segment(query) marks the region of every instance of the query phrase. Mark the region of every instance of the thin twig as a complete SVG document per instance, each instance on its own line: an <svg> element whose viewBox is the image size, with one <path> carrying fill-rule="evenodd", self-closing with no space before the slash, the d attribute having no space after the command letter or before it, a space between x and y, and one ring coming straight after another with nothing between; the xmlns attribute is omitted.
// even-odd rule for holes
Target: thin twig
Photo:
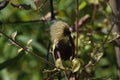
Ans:
<svg viewBox="0 0 120 80"><path fill-rule="evenodd" d="M75 49L75 55L77 55L78 49L78 15L79 15L78 11L79 13L78 8L78 0L76 0L76 49L75 47L76 51Z"/></svg>
<svg viewBox="0 0 120 80"><path fill-rule="evenodd" d="M95 54L96 54L103 49L104 49L104 47L110 35L110 33L111 33L115 23L113 23L107 35L100 48L96 49Z"/></svg>
<svg viewBox="0 0 120 80"><path fill-rule="evenodd" d="M114 28L115 23L113 22L109 31L104 41L103 42L101 47L97 49L96 49L95 53L97 53L102 49L104 49L104 45L105 45L111 32L112 32L113 26ZM111 10L112 10L111 6L110 6ZM109 4L108 2L108 5L111 5Z"/></svg>
<svg viewBox="0 0 120 80"><path fill-rule="evenodd" d="M28 23L44 23L48 21L46 20L30 20L28 21L21 21L9 22L1 22L0 25L3 24L15 24Z"/></svg>
<svg viewBox="0 0 120 80"><path fill-rule="evenodd" d="M14 45L16 46L17 43L17 47L18 46L24 50L25 51L35 56L35 57L39 57L37 58L41 59L41 61L45 62L50 65L54 67L56 66L45 59L40 56L39 56L36 54L28 50L29 49L25 47L16 41L14 40L3 32L1 30L0 32L1 34L9 40L15 43Z"/></svg>
<svg viewBox="0 0 120 80"><path fill-rule="evenodd" d="M9 3L10 0L4 0L0 1L0 10L4 9Z"/></svg>
<svg viewBox="0 0 120 80"><path fill-rule="evenodd" d="M110 33L111 33L115 23L113 23L105 39L102 44L103 49L104 47L104 46L108 39L110 35Z"/></svg>
<svg viewBox="0 0 120 80"><path fill-rule="evenodd" d="M55 19L54 10L53 4L53 0L50 0L50 4L51 14L51 20L54 20Z"/></svg>
<svg viewBox="0 0 120 80"><path fill-rule="evenodd" d="M87 22L90 17L90 16L91 15L87 14L81 18L78 23L78 25L80 28Z"/></svg>
<svg viewBox="0 0 120 80"><path fill-rule="evenodd" d="M95 15L96 17L97 6L99 5L95 4L94 3L94 7L92 17L92 22L94 25Z"/></svg>
<svg viewBox="0 0 120 80"><path fill-rule="evenodd" d="M88 21L90 19L90 15L88 14L87 14L84 16L80 19L79 19L78 23L79 29L83 27ZM73 32L77 31L75 30L76 28L75 24L76 24L76 20L75 23L70 27L72 27L72 32Z"/></svg>
<svg viewBox="0 0 120 80"><path fill-rule="evenodd" d="M78 24L79 12L78 7L79 5L78 0L76 0L76 45L75 50L76 48L75 53L75 57L78 53L78 38L79 30L78 32L79 27ZM76 73L75 76L75 80L78 80L77 77Z"/></svg>

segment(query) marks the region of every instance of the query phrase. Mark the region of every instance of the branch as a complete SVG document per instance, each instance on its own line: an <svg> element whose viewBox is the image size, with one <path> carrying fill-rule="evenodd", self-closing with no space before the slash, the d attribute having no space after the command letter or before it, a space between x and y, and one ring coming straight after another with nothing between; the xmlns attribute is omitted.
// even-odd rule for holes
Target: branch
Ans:
<svg viewBox="0 0 120 80"><path fill-rule="evenodd" d="M96 15L98 5L97 4L93 4L94 6L92 16L92 20L91 18L93 25L94 23L94 22Z"/></svg>
<svg viewBox="0 0 120 80"><path fill-rule="evenodd" d="M87 14L81 18L78 22L78 24L79 28L80 28L86 24L90 18L90 16L91 15ZM72 27L72 32L75 32L75 27L76 21Z"/></svg>
<svg viewBox="0 0 120 80"><path fill-rule="evenodd" d="M103 50L105 45L107 42L111 32L112 32L113 26L114 28L114 22L111 26L111 27L107 35L106 36L105 40L103 41L101 47L96 49L96 52L95 50L94 54L98 54L101 50Z"/></svg>
<svg viewBox="0 0 120 80"><path fill-rule="evenodd" d="M78 22L78 16L79 18L78 14L79 15L78 5L79 7L78 0L76 0L76 26L75 24L76 30L76 46L75 51L75 55L77 55L78 49L78 27L79 29Z"/></svg>
<svg viewBox="0 0 120 80"><path fill-rule="evenodd" d="M4 9L8 4L9 2L9 0L4 0L0 2L0 10Z"/></svg>
<svg viewBox="0 0 120 80"><path fill-rule="evenodd" d="M28 23L44 23L48 21L46 20L31 20L27 21L21 21L9 22L1 22L0 20L0 25L5 24L15 24Z"/></svg>
<svg viewBox="0 0 120 80"><path fill-rule="evenodd" d="M45 62L51 66L55 67L56 66L45 59L40 56L37 55L37 54L30 51L25 47L16 41L14 40L3 32L0 31L1 34L9 40L13 42L14 43L16 43L13 45L18 46L24 50L25 51L31 54L36 57L38 57L41 61Z"/></svg>
<svg viewBox="0 0 120 80"><path fill-rule="evenodd" d="M119 23L120 19L120 7L119 3L120 5L120 0L109 0L109 4L112 10L113 15L113 19L114 17L113 21L115 24L114 25L113 32L120 34L120 21ZM116 60L117 64L117 68L118 80L120 80L120 47L119 47L115 45L116 58L117 62ZM117 40L120 45L120 43L118 39L117 38L116 42ZM116 37L115 35L114 37Z"/></svg>

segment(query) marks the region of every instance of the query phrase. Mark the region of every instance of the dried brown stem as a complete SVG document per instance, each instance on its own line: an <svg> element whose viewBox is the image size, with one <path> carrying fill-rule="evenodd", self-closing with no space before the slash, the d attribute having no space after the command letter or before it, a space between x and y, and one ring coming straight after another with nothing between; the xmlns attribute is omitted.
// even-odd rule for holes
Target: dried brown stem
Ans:
<svg viewBox="0 0 120 80"><path fill-rule="evenodd" d="M90 17L90 16L91 15L87 14L81 18L78 23L79 28L85 24Z"/></svg>

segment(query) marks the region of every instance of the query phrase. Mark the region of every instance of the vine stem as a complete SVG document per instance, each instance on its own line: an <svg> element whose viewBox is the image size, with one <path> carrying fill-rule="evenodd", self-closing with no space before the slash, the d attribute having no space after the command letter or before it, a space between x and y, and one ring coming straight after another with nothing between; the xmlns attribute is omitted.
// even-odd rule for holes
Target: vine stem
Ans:
<svg viewBox="0 0 120 80"><path fill-rule="evenodd" d="M78 7L79 3L78 5L78 0L76 0L76 24L75 22L76 26L75 24L76 30L76 44L75 51L75 55L77 55L78 51L78 32L79 34L78 30L78 26L79 28L78 23L78 18L79 14Z"/></svg>
<svg viewBox="0 0 120 80"><path fill-rule="evenodd" d="M76 21L75 25L76 31L76 40L75 53L75 57L78 53L78 32L79 34L78 30L79 26L78 27L79 21L78 19L79 15L78 4L79 6L78 1L79 0L76 0ZM78 80L77 75L75 72L74 76L75 74L75 80Z"/></svg>

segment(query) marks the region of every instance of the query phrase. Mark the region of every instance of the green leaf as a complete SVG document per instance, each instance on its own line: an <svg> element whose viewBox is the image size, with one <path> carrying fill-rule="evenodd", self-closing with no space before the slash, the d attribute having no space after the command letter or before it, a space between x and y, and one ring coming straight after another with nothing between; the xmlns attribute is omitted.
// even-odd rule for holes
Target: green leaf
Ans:
<svg viewBox="0 0 120 80"><path fill-rule="evenodd" d="M87 5L86 1L83 1L79 6L79 10L83 10L81 9L85 8L86 4Z"/></svg>
<svg viewBox="0 0 120 80"><path fill-rule="evenodd" d="M16 31L11 34L13 35L11 35L13 40L15 40L15 39L17 35L17 31Z"/></svg>
<svg viewBox="0 0 120 80"><path fill-rule="evenodd" d="M112 12L110 7L111 6L107 5L106 10L109 14L110 13Z"/></svg>

